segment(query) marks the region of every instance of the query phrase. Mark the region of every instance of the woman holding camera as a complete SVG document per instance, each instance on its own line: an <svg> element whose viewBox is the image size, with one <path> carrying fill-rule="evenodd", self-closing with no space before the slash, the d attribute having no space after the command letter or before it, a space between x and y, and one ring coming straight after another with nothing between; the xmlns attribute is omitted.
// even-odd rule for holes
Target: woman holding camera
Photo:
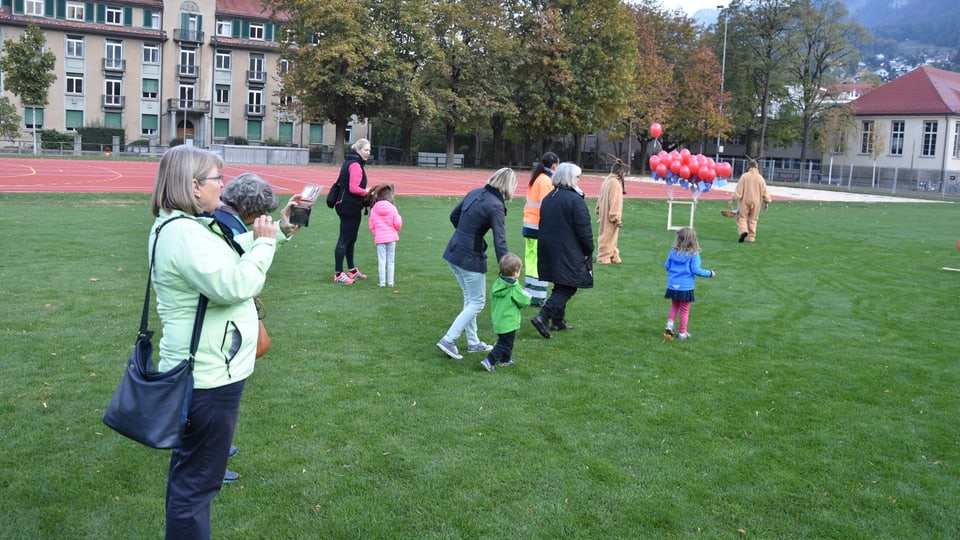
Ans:
<svg viewBox="0 0 960 540"><path fill-rule="evenodd" d="M366 279L367 275L361 273L355 264L354 257L354 249L358 236L367 189L367 178L365 172L365 164L371 152L371 145L367 139L361 138L353 144L341 168L337 182L341 187L341 199L334 205L340 221L339 237L335 249L335 271L334 282L348 285L359 279ZM344 272L344 259L346 259L348 272Z"/></svg>
<svg viewBox="0 0 960 540"><path fill-rule="evenodd" d="M166 539L210 539L210 503L221 488L245 382L254 370L258 331L258 319L253 297L261 292L276 249L278 226L268 215L256 216L251 225L252 232L234 237L246 252L237 254L211 216L221 205L222 161L216 154L190 146L176 146L165 153L160 162L151 201L155 222L151 230L148 253L154 252L153 283L162 329L157 370L167 371L188 357L199 296L207 296L208 300L194 363L194 388L188 412L188 421L180 447L171 451L166 498Z"/></svg>

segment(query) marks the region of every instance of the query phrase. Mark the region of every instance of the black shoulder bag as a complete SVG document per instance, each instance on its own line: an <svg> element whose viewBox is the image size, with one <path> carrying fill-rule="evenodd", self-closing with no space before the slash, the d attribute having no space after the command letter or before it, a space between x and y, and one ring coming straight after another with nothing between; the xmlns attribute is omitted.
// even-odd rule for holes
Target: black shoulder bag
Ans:
<svg viewBox="0 0 960 540"><path fill-rule="evenodd" d="M148 315L150 302L152 273L160 230L167 224L180 216L166 221L157 229L152 250L144 303L140 326L133 351L127 363L126 370L103 416L104 423L124 436L152 448L167 449L179 447L186 425L194 385L193 367L208 300L203 294L199 297L190 348L189 357L167 372L156 371L152 359L152 332L148 328Z"/></svg>

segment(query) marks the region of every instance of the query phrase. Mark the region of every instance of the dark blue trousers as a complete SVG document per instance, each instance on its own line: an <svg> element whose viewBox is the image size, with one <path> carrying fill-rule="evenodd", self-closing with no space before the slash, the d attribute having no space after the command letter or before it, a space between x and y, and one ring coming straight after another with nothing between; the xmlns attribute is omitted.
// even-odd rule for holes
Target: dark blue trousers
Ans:
<svg viewBox="0 0 960 540"><path fill-rule="evenodd" d="M240 402L246 380L213 389L195 389L192 397L186 430L180 447L172 451L169 470L166 503L166 540L207 540L211 538L211 501L220 492L237 421Z"/></svg>
<svg viewBox="0 0 960 540"><path fill-rule="evenodd" d="M539 314L545 322L552 322L558 324L565 320L565 313L566 305L571 298L575 295L578 289L569 285L554 284L552 292L542 307Z"/></svg>
<svg viewBox="0 0 960 540"><path fill-rule="evenodd" d="M517 331L515 330L507 333L498 334L498 339L493 349L488 353L487 357L492 364L500 362L506 363L512 359L512 350L514 346Z"/></svg>

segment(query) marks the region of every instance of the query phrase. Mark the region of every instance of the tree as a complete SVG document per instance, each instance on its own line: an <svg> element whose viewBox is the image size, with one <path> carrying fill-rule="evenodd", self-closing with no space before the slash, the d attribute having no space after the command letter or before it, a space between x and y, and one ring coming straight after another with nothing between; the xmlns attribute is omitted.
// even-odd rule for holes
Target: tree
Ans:
<svg viewBox="0 0 960 540"><path fill-rule="evenodd" d="M22 106L31 107L34 143L34 153L39 153L39 146L36 141L37 132L35 118L36 108L48 106L48 89L58 78L53 72L57 58L53 52L45 50L46 41L39 27L34 24L29 24L19 41L4 40L3 55L0 59L0 69L4 74L4 84L7 90L20 98Z"/></svg>
<svg viewBox="0 0 960 540"><path fill-rule="evenodd" d="M794 95L793 103L801 115L801 161L805 161L813 123L830 104L825 99L824 85L839 79L836 75L858 54L854 44L860 40L865 31L859 25L848 20L846 7L840 0L799 0L794 7L794 13L798 24L790 39L791 43L786 59L792 79L789 84L799 89Z"/></svg>
<svg viewBox="0 0 960 540"><path fill-rule="evenodd" d="M385 96L396 93L404 76L384 35L385 29L376 15L375 0L266 0L263 5L275 13L282 12L288 17L286 41L280 55L290 62L290 68L282 78L283 89L300 102L307 119L327 118L337 127L333 151L333 163L338 164L343 161L346 128L352 116L368 118L378 115L383 109Z"/></svg>
<svg viewBox="0 0 960 540"><path fill-rule="evenodd" d="M17 109L5 95L0 98L0 139L13 142L20 133L20 123L22 119L17 113Z"/></svg>
<svg viewBox="0 0 960 540"><path fill-rule="evenodd" d="M717 137L729 129L729 124L720 111L723 97L720 93L721 79L719 64L712 51L704 47L696 52L681 72L678 82L680 93L675 109L671 116L676 131L676 135L687 141L697 141L700 153L704 152L704 143L707 138Z"/></svg>

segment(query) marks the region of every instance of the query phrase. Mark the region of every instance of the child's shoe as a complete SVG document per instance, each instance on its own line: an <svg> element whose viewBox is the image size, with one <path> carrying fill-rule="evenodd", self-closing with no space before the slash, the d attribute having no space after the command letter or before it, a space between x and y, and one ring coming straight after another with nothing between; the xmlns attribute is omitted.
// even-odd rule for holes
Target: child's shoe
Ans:
<svg viewBox="0 0 960 540"><path fill-rule="evenodd" d="M673 340L675 334L674 329L674 320L668 320L665 327L664 334L665 338L669 341Z"/></svg>
<svg viewBox="0 0 960 540"><path fill-rule="evenodd" d="M515 366L516 364L511 358L510 360L504 361L498 361L496 365L499 366L507 366L507 367L511 366Z"/></svg>
<svg viewBox="0 0 960 540"><path fill-rule="evenodd" d="M684 340L692 337L691 334L685 332L678 334L679 339Z"/></svg>
<svg viewBox="0 0 960 540"><path fill-rule="evenodd" d="M353 269L348 272L348 276L353 280L363 279L367 279L367 275L360 272L358 268L354 267Z"/></svg>
<svg viewBox="0 0 960 540"><path fill-rule="evenodd" d="M355 281L349 277L346 273L340 272L334 275L334 282L343 284L348 285L352 284Z"/></svg>
<svg viewBox="0 0 960 540"><path fill-rule="evenodd" d="M495 371L495 368L488 358L484 358L481 362L481 364L488 372L492 372Z"/></svg>

